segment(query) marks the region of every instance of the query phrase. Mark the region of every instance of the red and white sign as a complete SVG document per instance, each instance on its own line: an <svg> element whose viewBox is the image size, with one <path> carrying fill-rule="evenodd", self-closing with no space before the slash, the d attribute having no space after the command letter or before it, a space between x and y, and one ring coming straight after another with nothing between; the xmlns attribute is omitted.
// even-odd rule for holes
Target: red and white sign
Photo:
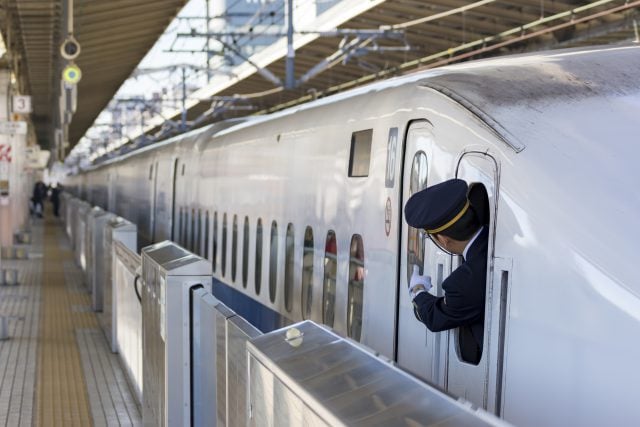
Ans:
<svg viewBox="0 0 640 427"><path fill-rule="evenodd" d="M0 162L1 162L5 161L10 163L12 160L11 153L12 149L11 145L7 144L0 144Z"/></svg>

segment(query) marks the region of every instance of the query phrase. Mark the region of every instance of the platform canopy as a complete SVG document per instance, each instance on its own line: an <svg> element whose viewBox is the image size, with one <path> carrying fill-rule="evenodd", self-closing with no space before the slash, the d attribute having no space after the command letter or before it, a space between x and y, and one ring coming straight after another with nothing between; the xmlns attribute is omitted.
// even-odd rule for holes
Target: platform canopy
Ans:
<svg viewBox="0 0 640 427"><path fill-rule="evenodd" d="M310 29L295 28L295 88L286 88L287 43L285 36L251 58L252 63L244 63L213 78L210 84L191 95L186 116L191 123L208 123L248 114L268 113L374 81L419 70L472 59L531 51L590 45L637 42L640 22L640 1L612 0L478 0L474 1L454 0L344 0L340 5L320 16ZM148 123L143 135L130 135L121 142L128 145L138 137L146 142L164 138L179 131L165 132L167 120L180 121L181 110L165 112Z"/></svg>
<svg viewBox="0 0 640 427"><path fill-rule="evenodd" d="M295 28L295 87L287 86L287 45L285 36L251 58L252 62L243 64L214 76L209 84L189 96L187 121L200 125L242 115L270 112L369 82L429 67L489 56L544 49L638 40L640 0L367 0L346 0L319 17L313 28ZM78 105L68 129L69 150L78 142L187 1L183 0L74 0L74 35L83 49L76 62L84 76L78 85ZM0 3L0 29L8 49L21 93L32 95L34 110L32 116L40 146L54 148L60 91L60 78L64 61L59 53L67 20L65 6L70 0L6 0ZM150 120L141 138L147 141L165 138L166 119L180 121L181 111L174 110ZM123 145L135 140L137 135L128 135Z"/></svg>
<svg viewBox="0 0 640 427"><path fill-rule="evenodd" d="M69 140L72 146L79 140L164 31L188 0L73 0L74 35L81 47L81 53L75 62L82 71L82 79L78 85L78 99L77 110L69 127ZM15 72L21 92L32 96L33 111L32 116L39 144L44 148L53 148L62 69L66 64L60 53L60 46L66 31L66 0L4 0L0 6L0 29L8 50L9 61Z"/></svg>

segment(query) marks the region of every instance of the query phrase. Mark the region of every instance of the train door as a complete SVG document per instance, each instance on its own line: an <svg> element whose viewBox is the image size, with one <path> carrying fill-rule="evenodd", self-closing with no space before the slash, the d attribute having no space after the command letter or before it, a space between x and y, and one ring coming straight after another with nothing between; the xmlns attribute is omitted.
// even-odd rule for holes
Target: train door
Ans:
<svg viewBox="0 0 640 427"><path fill-rule="evenodd" d="M467 349L476 342L466 333L463 327L448 331L448 351L446 369L446 389L454 395L463 397L478 406L496 413L500 413L502 358L503 354L506 289L505 275L493 272L497 266L495 262L494 253L499 186L499 165L493 157L485 152L467 152L462 155L457 166L456 177L465 180L470 186L470 199L472 199L471 190L480 189L482 194L475 202L472 200L481 220L489 229L487 277L486 275L486 298L483 345L479 362L468 359ZM500 266L499 269L504 272L509 270ZM456 258L455 264L461 262Z"/></svg>
<svg viewBox="0 0 640 427"><path fill-rule="evenodd" d="M396 359L399 366L417 376L433 383L442 384L441 361L447 347L440 342L446 334L430 332L414 315L413 306L407 291L407 285L415 265L419 268L421 274L431 274L434 279L434 292L440 292L439 285L442 277L450 267L449 258L432 245L426 243L424 231L408 227L401 217L400 268L397 310ZM402 204L403 208L411 195L427 187L429 174L429 167L432 163L433 139L432 124L425 120L411 122L406 134L403 164Z"/></svg>

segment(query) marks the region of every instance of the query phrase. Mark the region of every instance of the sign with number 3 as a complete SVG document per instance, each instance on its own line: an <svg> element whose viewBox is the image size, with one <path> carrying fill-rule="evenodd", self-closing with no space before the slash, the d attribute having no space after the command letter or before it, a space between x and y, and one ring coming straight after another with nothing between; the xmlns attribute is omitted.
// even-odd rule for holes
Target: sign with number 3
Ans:
<svg viewBox="0 0 640 427"><path fill-rule="evenodd" d="M31 100L31 96L15 95L13 98L13 113L22 114L27 114L32 112Z"/></svg>

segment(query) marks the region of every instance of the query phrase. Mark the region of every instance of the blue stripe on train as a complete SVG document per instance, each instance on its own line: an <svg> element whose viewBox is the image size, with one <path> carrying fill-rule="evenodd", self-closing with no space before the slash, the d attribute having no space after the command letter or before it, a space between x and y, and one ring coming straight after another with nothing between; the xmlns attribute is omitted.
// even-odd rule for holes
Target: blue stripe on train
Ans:
<svg viewBox="0 0 640 427"><path fill-rule="evenodd" d="M277 312L265 306L212 276L212 292L215 297L226 305L236 313L264 333L266 333L285 326L290 323L286 318Z"/></svg>

